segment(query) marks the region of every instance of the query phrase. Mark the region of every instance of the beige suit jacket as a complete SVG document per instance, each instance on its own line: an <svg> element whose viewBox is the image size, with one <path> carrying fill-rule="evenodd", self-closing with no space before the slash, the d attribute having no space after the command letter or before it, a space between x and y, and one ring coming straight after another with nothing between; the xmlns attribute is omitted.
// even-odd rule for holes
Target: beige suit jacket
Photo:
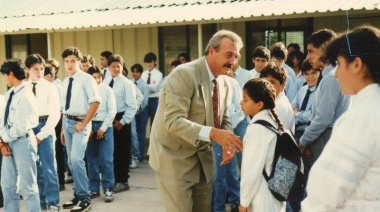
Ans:
<svg viewBox="0 0 380 212"><path fill-rule="evenodd" d="M158 107L152 128L150 138L150 144L148 152L149 156L149 164L154 170L162 174L181 180L199 183L201 170L205 174L207 182L212 181L214 162L211 142L197 140L202 126L214 126L211 87L212 86L206 66L206 59L203 57L194 61L178 66L168 77L163 86L159 101ZM217 79L219 87L221 128L233 131L227 115L227 105L226 103L229 90L227 82L227 76L219 76Z"/></svg>

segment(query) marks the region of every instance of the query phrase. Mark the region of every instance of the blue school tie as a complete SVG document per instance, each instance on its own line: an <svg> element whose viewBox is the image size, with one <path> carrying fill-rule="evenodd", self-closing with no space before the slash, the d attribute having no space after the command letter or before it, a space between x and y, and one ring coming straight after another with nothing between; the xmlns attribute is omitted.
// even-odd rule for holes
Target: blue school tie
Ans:
<svg viewBox="0 0 380 212"><path fill-rule="evenodd" d="M32 83L33 85L32 91L35 96L36 96L36 84L38 83Z"/></svg>
<svg viewBox="0 0 380 212"><path fill-rule="evenodd" d="M113 78L109 84L110 87L113 88L114 81Z"/></svg>
<svg viewBox="0 0 380 212"><path fill-rule="evenodd" d="M309 98L311 93L310 89L308 89L303 101L301 106L300 111L305 111L306 107L308 103Z"/></svg>
<svg viewBox="0 0 380 212"><path fill-rule="evenodd" d="M72 77L68 79L70 80L69 83L67 91L66 102L65 108L66 112L68 110L70 106L71 95L72 85L73 79Z"/></svg>
<svg viewBox="0 0 380 212"><path fill-rule="evenodd" d="M9 115L9 110L13 95L14 95L14 89L10 94L8 99L5 111L4 122L4 126L8 125L7 124L7 120Z"/></svg>

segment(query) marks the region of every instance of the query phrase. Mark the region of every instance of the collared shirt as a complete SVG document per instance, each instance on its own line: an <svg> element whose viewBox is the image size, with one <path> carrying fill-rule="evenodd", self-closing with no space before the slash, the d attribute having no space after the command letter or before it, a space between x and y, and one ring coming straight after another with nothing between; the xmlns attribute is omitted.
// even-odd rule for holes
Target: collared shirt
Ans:
<svg viewBox="0 0 380 212"><path fill-rule="evenodd" d="M161 84L161 80L163 79L163 74L157 69L155 68L151 71L145 70L142 74L141 78L147 83L149 73L151 74L150 79L150 84L148 84L148 86L150 90L149 98L155 97L159 97Z"/></svg>
<svg viewBox="0 0 380 212"><path fill-rule="evenodd" d="M139 90L143 95L144 96L143 100L141 104L141 109L143 109L147 106L149 98L149 93L150 91L148 86L145 81L144 81L140 78L137 80L132 79L134 80L132 80L136 85Z"/></svg>
<svg viewBox="0 0 380 212"><path fill-rule="evenodd" d="M245 116L241 108L240 103L242 99L242 90L237 80L233 78L229 77L230 81L230 82L229 86L232 91L233 92L230 92L227 98L228 109L228 113L229 119L233 128L237 128L236 127L245 117Z"/></svg>
<svg viewBox="0 0 380 212"><path fill-rule="evenodd" d="M285 91L286 95L288 98L291 103L295 97L298 91L297 86L295 74L292 68L291 69L288 65L284 64L284 69L287 75Z"/></svg>
<svg viewBox="0 0 380 212"><path fill-rule="evenodd" d="M56 86L54 87L56 87L59 98L60 104L60 111L62 112L64 108L63 92L63 88L62 85L52 83Z"/></svg>
<svg viewBox="0 0 380 212"><path fill-rule="evenodd" d="M285 128L291 130L294 134L295 130L295 119L293 114L294 114L293 110L288 98L286 97L284 92L281 92L276 98L275 103L275 107L274 109L278 115Z"/></svg>
<svg viewBox="0 0 380 212"><path fill-rule="evenodd" d="M299 90L303 85L304 87L304 83L306 86L305 81L306 83L305 78L301 71L297 74L299 75L296 75L296 79L297 91L299 91Z"/></svg>
<svg viewBox="0 0 380 212"><path fill-rule="evenodd" d="M112 77L110 70L108 68L104 68L102 71L103 79L105 79L109 77Z"/></svg>
<svg viewBox="0 0 380 212"><path fill-rule="evenodd" d="M335 71L334 67L330 66L326 66L322 73L323 77L315 93L314 101L312 106L311 121L310 125L306 127L303 135L300 140L300 144L304 146L315 141L328 127L332 127L337 119L346 111L349 106L350 102L350 97L343 95L341 92L338 81L334 75Z"/></svg>
<svg viewBox="0 0 380 212"><path fill-rule="evenodd" d="M310 88L308 87L310 86L306 85L302 87L301 87L297 94L296 98L295 98L291 104L293 109L296 108L300 109L301 107L307 92L307 90L310 90L311 91L308 102L304 111L300 111L295 114L295 117L296 123L301 124L305 124L310 122L311 110L312 105L314 100L315 91L317 87L316 86L316 85Z"/></svg>
<svg viewBox="0 0 380 212"><path fill-rule="evenodd" d="M123 125L131 123L139 107L139 105L137 99L137 88L132 81L127 78L121 74L119 74L119 75L113 78L107 78L102 82L105 84L109 85L112 79L114 80L113 89L115 96L116 101L117 113L124 112L124 114L120 122Z"/></svg>
<svg viewBox="0 0 380 212"><path fill-rule="evenodd" d="M5 101L7 102L11 92L14 91L14 93L9 109L9 114L7 122L8 127L4 127L3 118L1 121L0 132L0 136L4 142L8 143L12 142L16 140L20 137L24 136L32 129L38 125L39 121L39 113L37 100L31 90L25 88L27 83L24 80L21 84L16 87L9 89L5 96Z"/></svg>
<svg viewBox="0 0 380 212"><path fill-rule="evenodd" d="M62 86L63 84L62 80L59 78L55 78L53 81L54 84L57 84Z"/></svg>
<svg viewBox="0 0 380 212"><path fill-rule="evenodd" d="M345 113L340 116L335 124L329 141L326 145L321 155L314 165L310 172L307 187L307 197L302 203L302 211L379 211L380 199L380 159L379 155L380 149L380 113L379 109L380 101L380 87L378 83L368 85L351 98L351 105Z"/></svg>
<svg viewBox="0 0 380 212"><path fill-rule="evenodd" d="M39 116L48 116L45 126L40 129L36 136L40 141L51 135L55 133L55 127L59 121L60 117L60 107L61 107L58 93L55 85L42 77L39 81L33 82L29 79L27 83L27 87L31 92L34 85L31 83L35 83L36 96L38 103L39 112Z"/></svg>
<svg viewBox="0 0 380 212"><path fill-rule="evenodd" d="M98 86L100 95L102 100L102 102L99 107L96 114L93 118L92 120L95 121L103 121L102 126L99 128L105 132L108 128L113 126L113 121L115 117L116 113L116 102L114 94L112 88L111 88L107 85L101 82Z"/></svg>
<svg viewBox="0 0 380 212"><path fill-rule="evenodd" d="M242 89L247 81L248 81L253 78L253 76L252 72L248 71L249 70L244 69L239 66L237 70L234 73L235 78L239 84L241 88Z"/></svg>
<svg viewBox="0 0 380 212"><path fill-rule="evenodd" d="M257 72L255 68L250 71L252 74L253 78L259 78L260 77L260 73L258 71Z"/></svg>
<svg viewBox="0 0 380 212"><path fill-rule="evenodd" d="M101 103L101 98L99 94L99 90L96 83L95 79L90 75L82 71L77 70L73 76L71 76L73 79L71 93L71 97L69 109L67 110L64 109L63 112L65 114L82 116L87 114L88 110L89 110L90 104L96 102ZM63 84L63 102L66 106L66 98L70 75L64 79Z"/></svg>

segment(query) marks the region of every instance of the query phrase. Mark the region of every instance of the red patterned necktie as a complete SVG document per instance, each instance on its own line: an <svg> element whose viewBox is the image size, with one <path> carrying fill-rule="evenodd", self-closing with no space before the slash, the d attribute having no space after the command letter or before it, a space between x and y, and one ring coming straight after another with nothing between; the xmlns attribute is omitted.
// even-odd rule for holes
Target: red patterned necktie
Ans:
<svg viewBox="0 0 380 212"><path fill-rule="evenodd" d="M212 98L213 106L214 124L215 129L216 128L220 128L221 127L220 122L219 104L219 89L218 84L216 80L217 79L212 80L212 81L214 84L213 94Z"/></svg>
<svg viewBox="0 0 380 212"><path fill-rule="evenodd" d="M151 73L148 73L147 85L148 84L150 84L150 81Z"/></svg>

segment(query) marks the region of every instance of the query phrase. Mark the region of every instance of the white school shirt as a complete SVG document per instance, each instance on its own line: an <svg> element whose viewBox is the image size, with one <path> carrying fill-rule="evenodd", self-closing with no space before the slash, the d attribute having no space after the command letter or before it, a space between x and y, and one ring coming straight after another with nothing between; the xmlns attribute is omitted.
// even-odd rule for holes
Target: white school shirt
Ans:
<svg viewBox="0 0 380 212"><path fill-rule="evenodd" d="M109 85L112 79L114 80L113 89L113 90L115 97L116 103L117 113L124 112L124 114L120 122L123 125L131 123L139 107L139 105L137 99L137 88L133 82L124 76L120 73L119 75L113 78L106 78L103 82L105 84Z"/></svg>
<svg viewBox="0 0 380 212"><path fill-rule="evenodd" d="M307 197L302 203L302 210L307 212L310 211L357 211L374 212L380 211L380 132L379 128L380 124L380 86L377 84L371 84L359 91L356 95L351 97L351 105L347 111L341 115L335 123L332 134L321 155L313 166L309 175L307 187Z"/></svg>
<svg viewBox="0 0 380 212"><path fill-rule="evenodd" d="M233 92L230 92L227 98L227 104L228 110L227 110L229 118L230 121L233 129L245 118L245 116L241 108L240 103L242 99L242 90L237 80L233 78L229 77L229 83L228 85L232 91Z"/></svg>
<svg viewBox="0 0 380 212"><path fill-rule="evenodd" d="M89 109L91 103L97 102L101 104L101 99L97 85L95 79L90 75L80 70L78 70L70 77L74 78L72 85L70 105L69 109L67 111L64 107L62 113L77 116L82 116L86 115ZM63 84L63 104L65 108L66 102L67 90L68 88L70 75L64 79Z"/></svg>
<svg viewBox="0 0 380 212"><path fill-rule="evenodd" d="M275 107L274 109L278 115L281 121L285 128L291 130L294 134L295 130L295 122L294 113L291 105L288 98L282 90L276 98L275 103Z"/></svg>
<svg viewBox="0 0 380 212"><path fill-rule="evenodd" d="M62 85L52 83L56 86L54 87L56 87L59 98L60 104L60 110L62 112L64 108L63 102L64 104L63 95L63 89Z"/></svg>
<svg viewBox="0 0 380 212"><path fill-rule="evenodd" d="M33 82L29 79L27 83L27 88L32 92L33 87L33 83L36 83L35 87L36 91L36 96L38 104L37 105L39 109L39 116L48 116L45 126L41 128L39 133L36 134L36 136L40 141L51 135L55 134L55 128L60 118L60 106L61 108L59 97L56 86L52 83L48 81L44 78L40 78L37 82Z"/></svg>
<svg viewBox="0 0 380 212"><path fill-rule="evenodd" d="M260 77L260 73L256 71L255 67L254 70L253 68L250 72L252 73L253 78L259 78Z"/></svg>
<svg viewBox="0 0 380 212"><path fill-rule="evenodd" d="M100 104L96 114L93 118L92 120L95 121L103 121L103 122L100 128L102 130L105 132L108 128L113 126L113 121L115 117L116 113L116 102L114 94L112 88L107 85L101 82L98 86L101 99L102 99L102 103Z"/></svg>
<svg viewBox="0 0 380 212"><path fill-rule="evenodd" d="M3 123L5 110L6 104L4 96L0 94L0 124L1 126L5 125Z"/></svg>
<svg viewBox="0 0 380 212"><path fill-rule="evenodd" d="M235 78L239 84L241 88L242 89L247 81L248 81L254 77L252 73L252 72L242 68L239 66L237 70L234 73Z"/></svg>
<svg viewBox="0 0 380 212"><path fill-rule="evenodd" d="M242 159L241 179L240 186L240 204L243 206L248 208L248 211L269 212L278 212L283 208L283 203L275 199L268 187L268 185L263 175L263 169L265 169L267 173L271 173L277 137L275 133L263 126L258 124L252 124L258 120L264 120L270 122L274 127L278 126L268 110L262 110L254 116L248 125L246 133L243 141L244 149L244 153Z"/></svg>
<svg viewBox="0 0 380 212"><path fill-rule="evenodd" d="M132 80L135 84L139 90L143 95L143 100L141 104L141 109L143 109L148 105L149 95L150 91L148 86L145 81L144 81L140 78L137 80L132 79L134 80Z"/></svg>
<svg viewBox="0 0 380 212"><path fill-rule="evenodd" d="M104 68L102 71L103 79L105 79L109 77L112 77L110 70L108 68ZM104 73L105 71L105 75Z"/></svg>
<svg viewBox="0 0 380 212"><path fill-rule="evenodd" d="M293 109L296 108L297 108L300 110L304 99L307 93L307 90L310 89L311 93L310 93L308 102L304 111L300 111L295 114L295 122L299 124L305 124L310 122L311 115L311 111L312 105L314 101L314 97L315 91L317 87L316 85L310 88L309 87L308 85L304 85L306 86L302 86L298 92L296 97L292 102L291 104Z"/></svg>
<svg viewBox="0 0 380 212"><path fill-rule="evenodd" d="M28 132L39 124L39 113L37 100L31 90L25 88L27 83L22 80L21 84L16 87L11 87L5 95L5 102L7 103L10 93L14 90L14 94L9 108L9 114L7 123L7 127L4 126L4 121L2 118L0 121L0 136L3 141L7 143L12 142L16 140L20 137L25 136Z"/></svg>
<svg viewBox="0 0 380 212"><path fill-rule="evenodd" d="M142 74L141 78L147 83L148 76L149 72L151 74L150 79L150 84L148 84L148 86L150 90L149 98L155 97L159 97L161 84L161 80L163 79L163 74L157 69L155 68L151 71L145 70Z"/></svg>

